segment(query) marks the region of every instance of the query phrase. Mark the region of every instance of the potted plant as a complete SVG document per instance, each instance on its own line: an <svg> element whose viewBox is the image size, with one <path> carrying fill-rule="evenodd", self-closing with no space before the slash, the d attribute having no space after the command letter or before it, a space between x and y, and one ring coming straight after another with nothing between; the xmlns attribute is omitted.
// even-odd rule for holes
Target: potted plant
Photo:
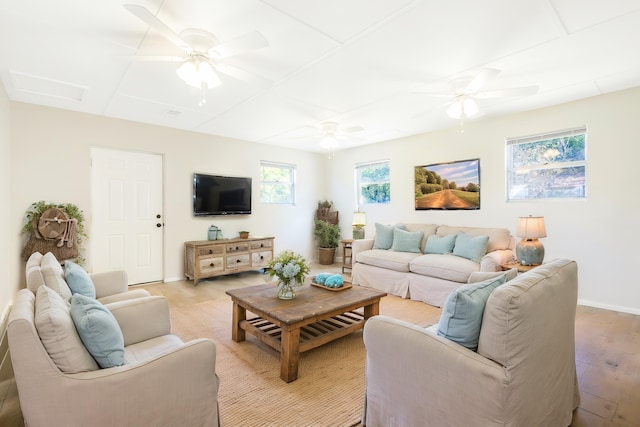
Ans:
<svg viewBox="0 0 640 427"><path fill-rule="evenodd" d="M239 234L240 238L247 239L249 236L249 231L240 231Z"/></svg>
<svg viewBox="0 0 640 427"><path fill-rule="evenodd" d="M314 237L317 241L319 249L319 263L323 265L328 265L333 264L336 250L339 244L340 229L338 225L322 220L316 219L314 226Z"/></svg>

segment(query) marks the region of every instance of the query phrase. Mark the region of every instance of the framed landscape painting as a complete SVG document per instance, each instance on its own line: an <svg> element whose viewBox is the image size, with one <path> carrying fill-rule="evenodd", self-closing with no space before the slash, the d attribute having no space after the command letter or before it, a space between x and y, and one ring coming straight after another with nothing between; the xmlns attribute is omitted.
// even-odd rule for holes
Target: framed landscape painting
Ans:
<svg viewBox="0 0 640 427"><path fill-rule="evenodd" d="M441 163L419 166L415 166L415 210L480 210L480 159L470 159L445 163Z"/></svg>

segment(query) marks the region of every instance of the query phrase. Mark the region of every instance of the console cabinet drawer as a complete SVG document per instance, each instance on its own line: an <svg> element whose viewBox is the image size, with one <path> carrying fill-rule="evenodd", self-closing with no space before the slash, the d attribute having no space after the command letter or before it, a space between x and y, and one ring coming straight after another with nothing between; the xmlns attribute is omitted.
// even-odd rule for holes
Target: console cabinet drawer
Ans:
<svg viewBox="0 0 640 427"><path fill-rule="evenodd" d="M199 256L216 255L224 254L224 247L219 245L214 245L212 246L206 246L198 248L198 254Z"/></svg>
<svg viewBox="0 0 640 427"><path fill-rule="evenodd" d="M197 285L199 279L237 273L254 269L266 268L273 257L274 237L254 237L246 239L227 239L216 241L190 241L185 243L184 271L187 278L194 281L194 285Z"/></svg>
<svg viewBox="0 0 640 427"><path fill-rule="evenodd" d="M224 263L224 257L212 257L208 258L201 258L199 261L199 269L200 273L204 275L209 273L216 272L224 271L225 266Z"/></svg>
<svg viewBox="0 0 640 427"><path fill-rule="evenodd" d="M273 251L262 251L260 252L252 252L251 256L252 258L251 263L252 267L259 268L267 267L269 263L273 257Z"/></svg>

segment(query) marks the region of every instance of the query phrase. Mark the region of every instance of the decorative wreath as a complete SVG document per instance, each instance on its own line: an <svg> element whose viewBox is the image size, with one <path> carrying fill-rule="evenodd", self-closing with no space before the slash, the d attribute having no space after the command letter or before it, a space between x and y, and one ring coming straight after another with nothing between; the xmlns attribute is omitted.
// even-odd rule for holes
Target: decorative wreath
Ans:
<svg viewBox="0 0 640 427"><path fill-rule="evenodd" d="M23 257L26 261L32 253L37 252L45 253L52 252L58 260L74 259L78 257L80 238L84 233L82 225L84 218L81 211L73 204L49 204L42 201L33 204L27 215L27 222L22 231L31 235L23 250Z"/></svg>

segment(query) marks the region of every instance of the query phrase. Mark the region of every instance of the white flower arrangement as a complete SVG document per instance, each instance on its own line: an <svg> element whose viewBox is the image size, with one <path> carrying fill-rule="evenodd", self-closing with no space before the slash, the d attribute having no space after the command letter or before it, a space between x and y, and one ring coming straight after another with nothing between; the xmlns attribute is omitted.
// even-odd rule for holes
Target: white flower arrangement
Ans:
<svg viewBox="0 0 640 427"><path fill-rule="evenodd" d="M297 254L290 250L286 250L281 252L269 262L269 273L271 277L275 276L285 285L301 286L304 282L305 277L309 274L310 270L305 260L301 255Z"/></svg>

